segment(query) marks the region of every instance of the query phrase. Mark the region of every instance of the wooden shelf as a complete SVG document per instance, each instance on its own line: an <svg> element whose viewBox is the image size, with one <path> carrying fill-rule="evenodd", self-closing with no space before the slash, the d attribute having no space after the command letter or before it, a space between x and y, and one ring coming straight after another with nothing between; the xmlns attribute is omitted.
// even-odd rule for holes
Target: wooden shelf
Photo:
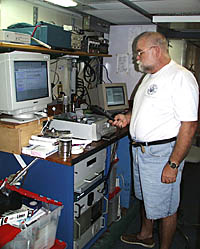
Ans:
<svg viewBox="0 0 200 249"><path fill-rule="evenodd" d="M49 54L55 56L73 55L76 56L89 56L108 57L112 57L111 55L107 54L100 54L88 53L80 51L73 51L65 50L49 49L44 47L29 45L24 44L8 43L4 42L0 42L0 51L3 52L8 52L16 50L22 51L37 52Z"/></svg>

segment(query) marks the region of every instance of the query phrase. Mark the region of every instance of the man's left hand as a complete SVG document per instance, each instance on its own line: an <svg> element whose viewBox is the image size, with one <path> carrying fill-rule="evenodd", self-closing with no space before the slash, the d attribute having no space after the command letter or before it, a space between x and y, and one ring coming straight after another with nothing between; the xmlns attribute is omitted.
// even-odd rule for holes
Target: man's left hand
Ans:
<svg viewBox="0 0 200 249"><path fill-rule="evenodd" d="M162 182L167 184L172 183L176 181L176 177L178 172L178 169L174 169L169 166L169 164L166 164L166 165L163 170L162 174L161 179Z"/></svg>

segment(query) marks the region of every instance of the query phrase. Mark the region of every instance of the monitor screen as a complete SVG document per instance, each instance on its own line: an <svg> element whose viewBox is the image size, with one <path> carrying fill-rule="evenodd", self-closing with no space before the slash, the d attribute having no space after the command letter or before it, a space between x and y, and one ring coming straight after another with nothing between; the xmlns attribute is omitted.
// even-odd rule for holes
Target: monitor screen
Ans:
<svg viewBox="0 0 200 249"><path fill-rule="evenodd" d="M113 87L106 87L106 93L107 105L110 106L114 106L118 105L116 106L124 105L125 103L125 96L123 86L117 86Z"/></svg>
<svg viewBox="0 0 200 249"><path fill-rule="evenodd" d="M127 94L127 88L125 83L106 83L102 84L99 84L94 88L88 90L91 102L91 105L97 105L104 109L104 110L116 112L130 108L129 107L129 106Z"/></svg>
<svg viewBox="0 0 200 249"><path fill-rule="evenodd" d="M47 66L47 62L43 61L15 61L14 64L16 92L16 98L17 102L21 101L32 100L40 98L48 97L49 94L48 89L48 83Z"/></svg>
<svg viewBox="0 0 200 249"><path fill-rule="evenodd" d="M31 52L14 51L14 52L0 54L0 76L1 74L0 83L1 87L0 96L0 113L16 116L27 113L32 113L44 110L48 104L52 102L52 94L50 78L50 56L46 54L43 54Z"/></svg>

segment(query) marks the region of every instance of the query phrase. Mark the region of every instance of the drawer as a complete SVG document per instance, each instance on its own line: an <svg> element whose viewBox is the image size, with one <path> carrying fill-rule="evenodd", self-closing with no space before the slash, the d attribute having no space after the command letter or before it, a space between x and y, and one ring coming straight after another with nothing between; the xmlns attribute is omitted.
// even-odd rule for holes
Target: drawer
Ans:
<svg viewBox="0 0 200 249"><path fill-rule="evenodd" d="M79 239L75 240L74 239L73 248L75 249L79 249L84 248L89 241L93 239L96 234L102 229L105 227L105 220L103 216L101 216L96 222L85 231L85 233L83 233Z"/></svg>
<svg viewBox="0 0 200 249"><path fill-rule="evenodd" d="M87 209L93 205L103 197L104 189L104 182L99 185L92 191L78 201L74 203L74 218L79 218Z"/></svg>
<svg viewBox="0 0 200 249"><path fill-rule="evenodd" d="M88 183L88 186L92 184L103 174L100 173L105 170L106 158L106 149L104 149L100 151L85 159L74 165L74 190L81 189L81 187L82 185L87 186Z"/></svg>

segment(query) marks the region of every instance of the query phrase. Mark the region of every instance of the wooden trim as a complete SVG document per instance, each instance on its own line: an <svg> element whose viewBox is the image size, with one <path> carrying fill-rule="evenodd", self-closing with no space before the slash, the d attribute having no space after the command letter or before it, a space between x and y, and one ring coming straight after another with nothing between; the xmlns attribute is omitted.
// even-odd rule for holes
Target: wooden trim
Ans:
<svg viewBox="0 0 200 249"><path fill-rule="evenodd" d="M84 56L90 56L107 57L112 57L111 55L107 54L100 54L88 53L80 51L76 51L62 50L49 49L44 47L38 46L28 45L24 44L8 43L4 42L0 42L0 50L5 50L9 51L13 49L13 50L17 50L33 52L37 52L51 54L58 54L61 56L65 55Z"/></svg>

